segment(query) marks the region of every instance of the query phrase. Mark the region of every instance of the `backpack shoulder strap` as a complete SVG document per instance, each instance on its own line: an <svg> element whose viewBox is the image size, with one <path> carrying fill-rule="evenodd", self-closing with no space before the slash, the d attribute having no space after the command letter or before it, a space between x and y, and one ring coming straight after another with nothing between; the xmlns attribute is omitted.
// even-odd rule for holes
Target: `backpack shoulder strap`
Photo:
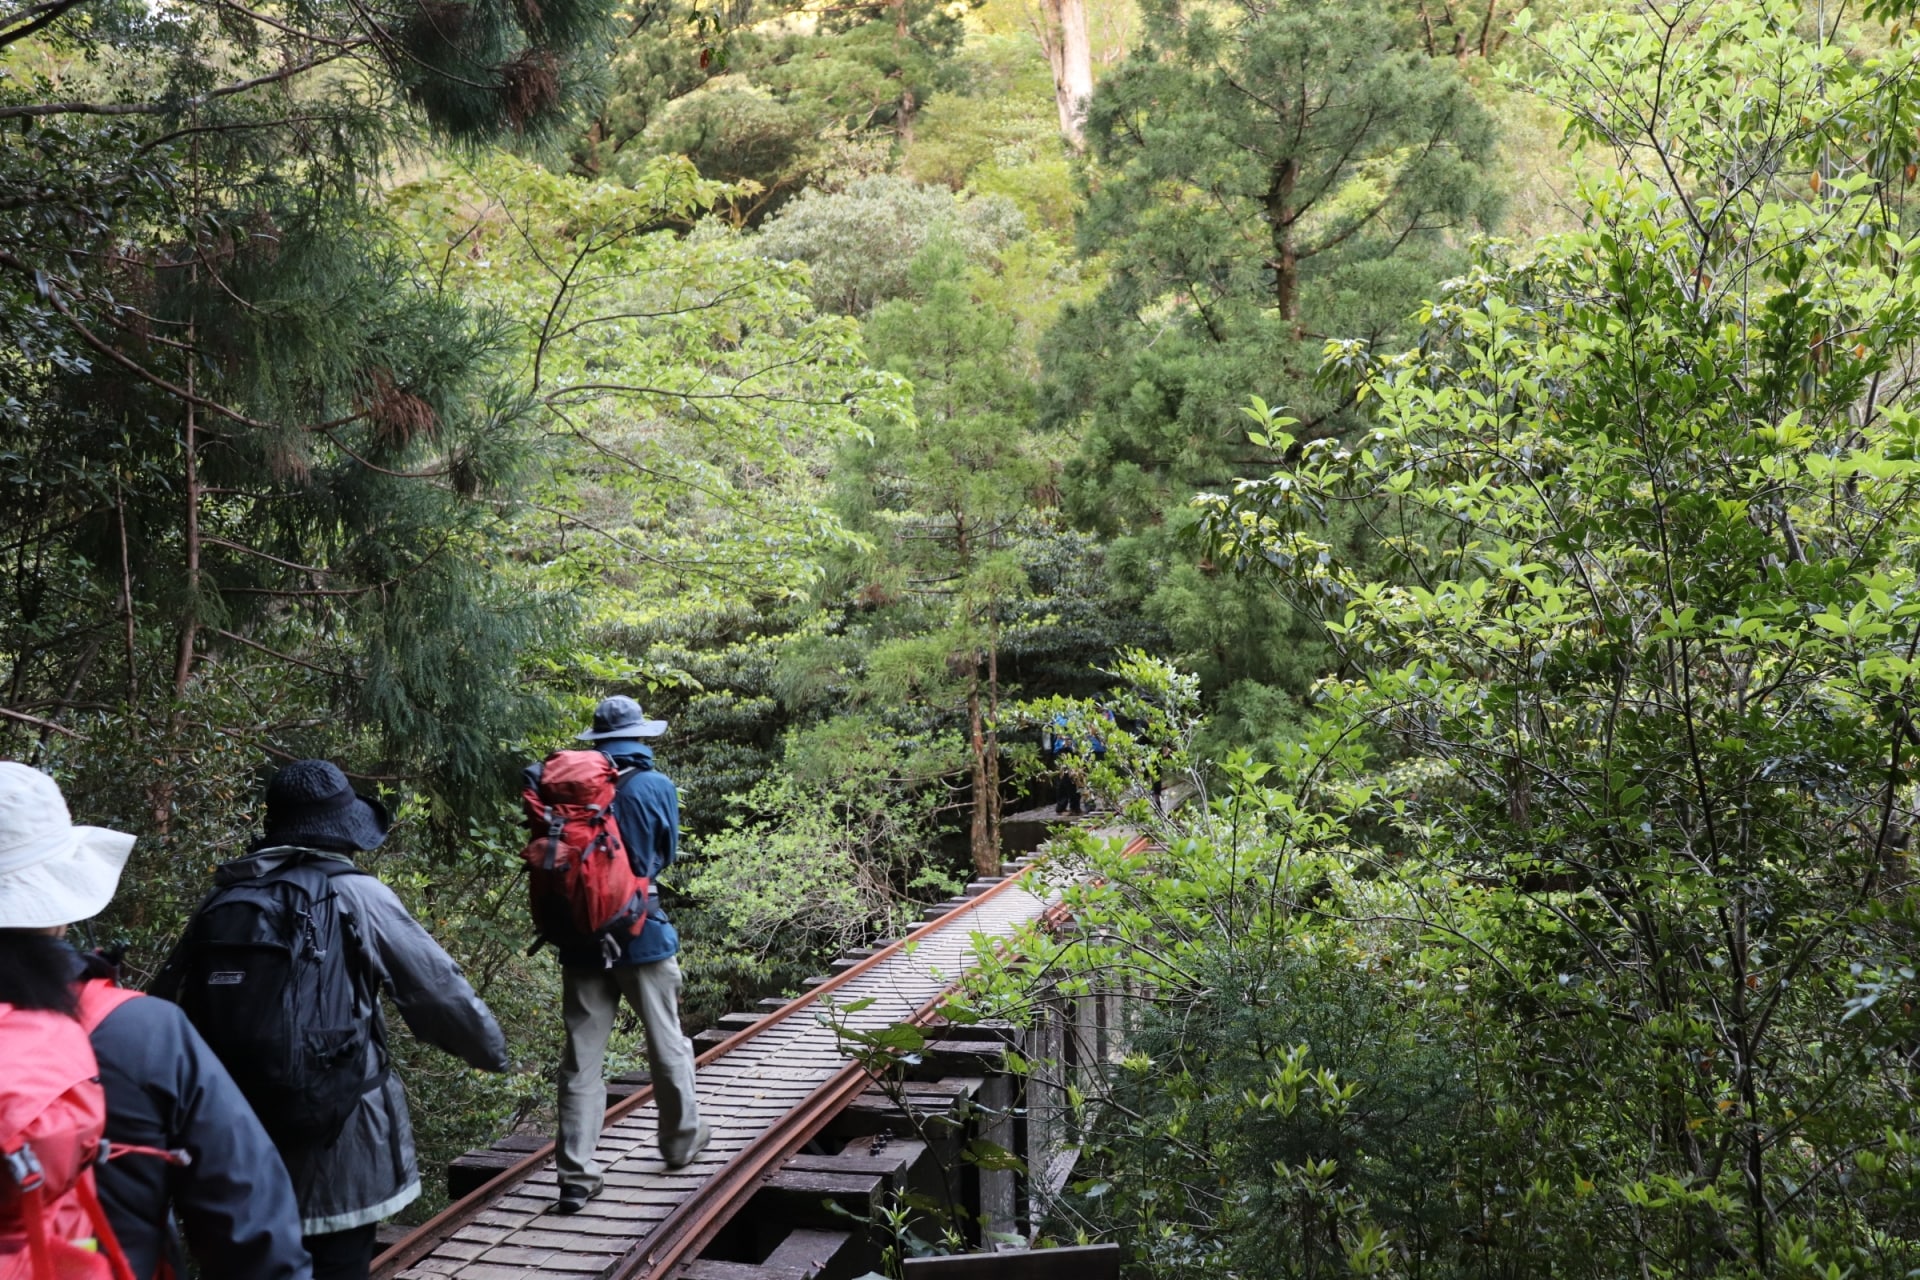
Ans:
<svg viewBox="0 0 1920 1280"><path fill-rule="evenodd" d="M173 945L148 984L149 993L177 1004L180 998L179 988L191 940L203 914L227 886L216 883L209 888L189 915Z"/></svg>
<svg viewBox="0 0 1920 1280"><path fill-rule="evenodd" d="M142 992L117 986L110 979L88 979L80 985L78 1018L83 1028L90 1036L111 1013L132 1000L144 998Z"/></svg>
<svg viewBox="0 0 1920 1280"><path fill-rule="evenodd" d="M351 896L331 887L332 881L346 877L363 876L377 880L373 873L351 862L323 856L299 864L323 875L329 883L330 895L337 903L341 933L349 958L348 969L351 980L372 1006L377 1038L384 1044L385 1031L380 999L380 982L375 976L376 966L373 958L374 942L366 933L367 927Z"/></svg>

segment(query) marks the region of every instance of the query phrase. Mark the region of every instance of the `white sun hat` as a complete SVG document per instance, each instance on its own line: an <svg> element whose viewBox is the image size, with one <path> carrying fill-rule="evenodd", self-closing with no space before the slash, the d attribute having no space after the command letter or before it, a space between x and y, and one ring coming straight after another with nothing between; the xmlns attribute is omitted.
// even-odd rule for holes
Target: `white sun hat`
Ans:
<svg viewBox="0 0 1920 1280"><path fill-rule="evenodd" d="M45 928L70 924L93 917L109 904L136 837L100 827L76 826L56 783L43 772L21 763L0 760L0 928Z"/></svg>

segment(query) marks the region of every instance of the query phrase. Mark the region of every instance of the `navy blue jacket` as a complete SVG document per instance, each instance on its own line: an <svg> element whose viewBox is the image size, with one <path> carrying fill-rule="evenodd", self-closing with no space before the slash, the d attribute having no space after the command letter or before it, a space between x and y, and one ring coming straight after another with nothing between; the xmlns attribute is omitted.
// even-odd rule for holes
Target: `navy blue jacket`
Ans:
<svg viewBox="0 0 1920 1280"><path fill-rule="evenodd" d="M150 1280L165 1259L182 1275L168 1222L170 1204L204 1280L311 1280L311 1263L302 1242L300 1215L283 1161L230 1076L177 1005L154 997L129 1000L104 1019L90 1036L107 1102L106 1137L110 1143L186 1151L192 1160L183 1167L134 1153L100 1164L95 1177L102 1204L138 1280Z"/></svg>
<svg viewBox="0 0 1920 1280"><path fill-rule="evenodd" d="M635 873L653 879L676 860L678 851L678 799L676 786L657 769L651 749L636 739L601 742L599 747L620 770L633 770L619 786L614 803L614 816ZM649 899L647 916L640 930L626 941L618 966L623 967L659 962L678 954L678 934L660 906L657 888ZM565 967L600 969L603 965L597 950L560 948L559 961Z"/></svg>

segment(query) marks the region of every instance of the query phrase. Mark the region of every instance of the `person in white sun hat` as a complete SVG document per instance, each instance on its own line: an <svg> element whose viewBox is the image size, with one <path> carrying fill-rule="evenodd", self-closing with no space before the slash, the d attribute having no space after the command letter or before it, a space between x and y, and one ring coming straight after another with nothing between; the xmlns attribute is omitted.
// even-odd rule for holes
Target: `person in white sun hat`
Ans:
<svg viewBox="0 0 1920 1280"><path fill-rule="evenodd" d="M185 1233L187 1247L205 1280L311 1280L291 1183L278 1155L238 1088L176 1006L116 988L109 962L80 954L64 940L67 927L94 917L111 902L136 837L110 829L75 824L54 779L26 764L0 760L0 1005L13 1010L52 1011L77 1018L88 1032L105 1097L108 1148L137 1153L96 1164L95 1177L105 1216L136 1280L185 1272L181 1250L171 1231L169 1211ZM0 1077L0 1102L8 1083Z"/></svg>
<svg viewBox="0 0 1920 1280"><path fill-rule="evenodd" d="M95 916L110 903L136 837L104 828L72 824L62 793L50 777L36 769L13 761L0 761L0 930L59 928Z"/></svg>

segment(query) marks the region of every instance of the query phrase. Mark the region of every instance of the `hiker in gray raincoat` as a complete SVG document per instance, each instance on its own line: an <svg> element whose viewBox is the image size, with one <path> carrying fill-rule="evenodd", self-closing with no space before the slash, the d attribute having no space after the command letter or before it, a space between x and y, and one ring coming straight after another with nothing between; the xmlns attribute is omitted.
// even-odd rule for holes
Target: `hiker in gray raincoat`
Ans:
<svg viewBox="0 0 1920 1280"><path fill-rule="evenodd" d="M298 1198L306 1246L313 1257L315 1280L365 1280L373 1254L375 1226L420 1196L420 1181L403 1082L386 1068L385 1030L377 996L384 988L414 1035L480 1069L502 1073L509 1067L502 1031L454 962L406 910L394 893L371 873L337 874L330 882L339 897L351 943L349 962L362 966L356 1012L373 1021L368 1078L378 1081L364 1093L336 1139L322 1149L279 1145ZM306 859L351 863L353 853L377 848L386 837L385 813L377 803L356 795L344 774L328 761L306 759L283 768L267 787L265 833L248 855L217 868L215 888L270 876Z"/></svg>

